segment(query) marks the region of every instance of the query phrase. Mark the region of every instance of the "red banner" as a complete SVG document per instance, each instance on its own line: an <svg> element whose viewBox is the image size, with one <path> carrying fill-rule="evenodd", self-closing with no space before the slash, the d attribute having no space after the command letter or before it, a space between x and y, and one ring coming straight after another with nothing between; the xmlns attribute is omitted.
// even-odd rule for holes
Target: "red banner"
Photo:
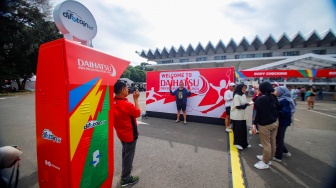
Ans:
<svg viewBox="0 0 336 188"><path fill-rule="evenodd" d="M155 71L147 72L146 111L169 113L176 113L176 101L175 96L172 96L169 92L171 87L172 92L178 88L180 82L184 83L185 88L190 89L191 95L188 99L186 111L188 115L202 116L207 117L222 118L226 116L225 111L225 101L223 100L224 92L228 89L230 83L234 82L234 67L228 68L220 68L198 69L163 71Z"/></svg>
<svg viewBox="0 0 336 188"><path fill-rule="evenodd" d="M245 70L247 71L241 70L243 71L239 71L246 77L303 77L301 73L297 70L250 70L252 71Z"/></svg>
<svg viewBox="0 0 336 188"><path fill-rule="evenodd" d="M236 73L236 77L244 78L248 78L269 77L279 77L288 78L292 77L301 78L318 78L325 77L329 78L332 77L336 77L336 69L308 69L304 70L247 70L237 71Z"/></svg>
<svg viewBox="0 0 336 188"><path fill-rule="evenodd" d="M326 69L322 70L317 70L316 77L325 77L329 78L332 77L336 77L336 69Z"/></svg>

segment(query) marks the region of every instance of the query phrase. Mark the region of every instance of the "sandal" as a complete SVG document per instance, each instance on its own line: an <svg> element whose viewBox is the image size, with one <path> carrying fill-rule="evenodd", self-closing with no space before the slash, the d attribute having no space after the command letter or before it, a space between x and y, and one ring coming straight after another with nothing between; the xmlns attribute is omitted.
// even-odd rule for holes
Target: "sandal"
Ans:
<svg viewBox="0 0 336 188"><path fill-rule="evenodd" d="M185 125L188 123L186 122L182 123Z"/></svg>
<svg viewBox="0 0 336 188"><path fill-rule="evenodd" d="M174 122L177 123L181 121L177 120Z"/></svg>

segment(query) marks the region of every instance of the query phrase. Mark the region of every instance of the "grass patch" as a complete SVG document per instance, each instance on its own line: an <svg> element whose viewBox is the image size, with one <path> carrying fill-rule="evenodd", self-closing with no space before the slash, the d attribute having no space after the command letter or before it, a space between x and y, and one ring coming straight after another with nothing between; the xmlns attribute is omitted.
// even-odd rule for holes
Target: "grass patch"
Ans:
<svg viewBox="0 0 336 188"><path fill-rule="evenodd" d="M36 93L34 91L24 90L26 91L22 91L12 92L0 93L0 96L8 96L23 95L27 94Z"/></svg>

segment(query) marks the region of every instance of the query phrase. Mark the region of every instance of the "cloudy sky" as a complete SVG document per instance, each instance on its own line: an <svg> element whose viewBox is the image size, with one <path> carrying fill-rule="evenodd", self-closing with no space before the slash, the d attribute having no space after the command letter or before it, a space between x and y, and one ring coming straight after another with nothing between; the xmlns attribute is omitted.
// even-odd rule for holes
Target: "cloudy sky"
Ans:
<svg viewBox="0 0 336 188"><path fill-rule="evenodd" d="M226 45L232 38L238 45L244 36L251 43L257 34L263 42L271 33L276 40L286 31L287 37L291 37L300 31L304 36L315 29L319 34L331 29L336 33L336 0L208 0L204 1L186 0L101 0L97 1L89 0L77 0L89 9L95 18L97 23L98 31L96 36L93 40L94 48L120 58L131 61L131 65L137 65L142 62L146 62L146 59L139 57L134 51L153 50L157 48L161 50L165 47L169 50L173 46L177 49L181 45L187 48L190 43L194 48L200 43L205 47L210 42L215 46L221 39ZM55 6L65 0L51 0Z"/></svg>

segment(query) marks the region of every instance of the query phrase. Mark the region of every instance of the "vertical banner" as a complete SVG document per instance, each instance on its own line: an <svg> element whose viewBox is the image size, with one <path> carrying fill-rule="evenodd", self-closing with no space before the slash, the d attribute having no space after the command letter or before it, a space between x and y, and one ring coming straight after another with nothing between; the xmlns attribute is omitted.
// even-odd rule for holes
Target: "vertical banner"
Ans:
<svg viewBox="0 0 336 188"><path fill-rule="evenodd" d="M147 72L146 111L155 112L176 114L177 111L176 106L175 96L172 96L169 91L169 85L172 85L172 91L178 89L180 82L183 82L186 88L190 87L191 94L188 98L186 110L188 115L216 118L225 118L226 115L225 110L224 92L229 88L229 83L234 82L234 76L235 72L233 67L228 67L224 68L194 69L185 70L167 71L155 71Z"/></svg>

